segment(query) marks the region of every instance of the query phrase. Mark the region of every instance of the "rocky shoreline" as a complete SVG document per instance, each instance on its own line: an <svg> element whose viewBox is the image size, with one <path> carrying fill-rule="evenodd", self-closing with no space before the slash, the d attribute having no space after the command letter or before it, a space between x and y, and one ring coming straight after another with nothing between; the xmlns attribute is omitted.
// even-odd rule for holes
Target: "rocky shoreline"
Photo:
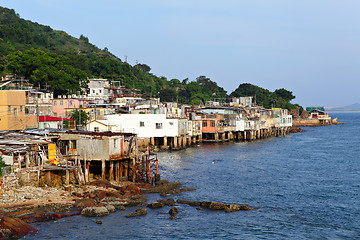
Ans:
<svg viewBox="0 0 360 240"><path fill-rule="evenodd" d="M154 186L146 183L118 182L111 183L104 180L95 180L88 185L82 186L69 186L65 189L45 188L25 186L20 188L11 188L2 190L0 201L0 239L7 239L20 238L28 234L35 234L39 231L29 225L31 223L49 221L81 214L86 217L104 217L116 211L122 211L129 207L139 206L134 212L126 215L126 217L133 217L147 215L147 208L154 209L161 208L165 206L171 206L169 213L169 219L175 219L179 211L175 204L187 204L191 206L198 206L198 210L204 209L215 210L221 210L227 212L243 210L252 210L253 208L243 205L238 205L204 201L200 202L195 202L178 198L176 202L173 198L165 199L160 199L154 202L147 204L146 193L159 193L161 197L177 194L186 191L191 191L196 190L191 188L181 188L181 182L175 182L171 183L165 180L161 180ZM102 224L101 219L95 223Z"/></svg>

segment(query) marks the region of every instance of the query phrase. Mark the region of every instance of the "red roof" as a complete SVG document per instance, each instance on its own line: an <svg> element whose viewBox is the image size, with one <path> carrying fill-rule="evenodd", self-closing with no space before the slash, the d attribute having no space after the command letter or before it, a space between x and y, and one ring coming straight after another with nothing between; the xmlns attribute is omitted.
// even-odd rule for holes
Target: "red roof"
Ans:
<svg viewBox="0 0 360 240"><path fill-rule="evenodd" d="M65 120L69 121L71 121L74 119L63 118L59 117L47 116L39 116L39 122L46 122L61 121Z"/></svg>

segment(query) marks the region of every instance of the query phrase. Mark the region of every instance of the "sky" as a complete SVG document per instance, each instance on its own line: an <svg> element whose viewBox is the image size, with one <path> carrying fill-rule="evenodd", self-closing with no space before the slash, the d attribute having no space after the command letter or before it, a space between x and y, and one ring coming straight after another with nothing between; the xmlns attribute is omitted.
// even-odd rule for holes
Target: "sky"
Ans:
<svg viewBox="0 0 360 240"><path fill-rule="evenodd" d="M74 0L0 0L0 6L14 9L22 18L48 26L56 30L62 30L77 38L82 34L88 37L91 43L102 49L106 47L123 61L127 60L132 65L139 63L150 65L152 74L182 80L188 77L191 82L201 75L207 76L230 94L242 83L250 83L273 91L282 87L292 92L296 97L292 102L305 106L316 106L339 107L349 105L360 101L360 0L354 0L270 0L130 0Z"/></svg>

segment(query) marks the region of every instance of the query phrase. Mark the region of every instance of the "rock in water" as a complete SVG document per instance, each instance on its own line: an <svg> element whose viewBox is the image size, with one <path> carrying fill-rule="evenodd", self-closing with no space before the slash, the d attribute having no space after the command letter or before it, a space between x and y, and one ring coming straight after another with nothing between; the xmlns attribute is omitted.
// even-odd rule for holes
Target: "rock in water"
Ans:
<svg viewBox="0 0 360 240"><path fill-rule="evenodd" d="M254 209L246 205L240 205L230 204L225 208L225 212L231 212L243 210L252 210Z"/></svg>
<svg viewBox="0 0 360 240"><path fill-rule="evenodd" d="M81 214L87 217L101 217L109 215L109 212L107 208L105 207L87 207L82 210Z"/></svg>
<svg viewBox="0 0 360 240"><path fill-rule="evenodd" d="M147 214L147 210L143 208L138 208L140 209L137 209L135 213L131 213L126 215L126 217L133 217L138 216L145 215Z"/></svg>
<svg viewBox="0 0 360 240"><path fill-rule="evenodd" d="M149 204L148 205L149 208L155 209L164 207L165 205L170 206L174 206L175 204L175 203L174 199L170 198L171 199L161 199Z"/></svg>
<svg viewBox="0 0 360 240"><path fill-rule="evenodd" d="M169 210L170 218L170 219L174 220L172 219L175 219L176 216L179 211L177 207L174 207Z"/></svg>
<svg viewBox="0 0 360 240"><path fill-rule="evenodd" d="M227 204L215 202L211 202L208 208L211 210L225 210L227 206Z"/></svg>
<svg viewBox="0 0 360 240"><path fill-rule="evenodd" d="M4 217L0 219L0 239L1 237L8 238L20 238L25 236L25 235L38 232L38 230L30 226L30 225L18 218Z"/></svg>

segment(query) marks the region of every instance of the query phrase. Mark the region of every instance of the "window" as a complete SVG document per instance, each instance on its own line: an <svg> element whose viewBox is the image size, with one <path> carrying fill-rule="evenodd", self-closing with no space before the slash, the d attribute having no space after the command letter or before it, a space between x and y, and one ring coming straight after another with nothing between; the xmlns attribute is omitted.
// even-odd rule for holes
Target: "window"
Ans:
<svg viewBox="0 0 360 240"><path fill-rule="evenodd" d="M162 129L162 123L156 123L156 129Z"/></svg>
<svg viewBox="0 0 360 240"><path fill-rule="evenodd" d="M102 90L99 90L99 93L102 93Z"/></svg>
<svg viewBox="0 0 360 240"><path fill-rule="evenodd" d="M20 112L23 112L23 106L20 106Z"/></svg>
<svg viewBox="0 0 360 240"><path fill-rule="evenodd" d="M17 114L17 108L15 108L13 109L14 115L15 117Z"/></svg>
<svg viewBox="0 0 360 240"><path fill-rule="evenodd" d="M207 121L203 121L202 123L203 127L207 127Z"/></svg>
<svg viewBox="0 0 360 240"><path fill-rule="evenodd" d="M140 121L139 126L141 127L145 127L145 125L143 121Z"/></svg>
<svg viewBox="0 0 360 240"><path fill-rule="evenodd" d="M54 106L57 106L57 102L56 99L53 103Z"/></svg>
<svg viewBox="0 0 360 240"><path fill-rule="evenodd" d="M11 112L11 105L8 105L8 112Z"/></svg>
<svg viewBox="0 0 360 240"><path fill-rule="evenodd" d="M94 132L99 132L99 127L94 127Z"/></svg>
<svg viewBox="0 0 360 240"><path fill-rule="evenodd" d="M70 107L71 105L72 107L73 102L71 99L69 102Z"/></svg>
<svg viewBox="0 0 360 240"><path fill-rule="evenodd" d="M114 139L114 148L118 147L117 146L117 139Z"/></svg>
<svg viewBox="0 0 360 240"><path fill-rule="evenodd" d="M60 103L61 107L63 105L63 101L61 99Z"/></svg>
<svg viewBox="0 0 360 240"><path fill-rule="evenodd" d="M169 125L172 126L175 124L173 122L169 122Z"/></svg>
<svg viewBox="0 0 360 240"><path fill-rule="evenodd" d="M210 125L211 127L215 127L215 121L210 121Z"/></svg>
<svg viewBox="0 0 360 240"><path fill-rule="evenodd" d="M95 93L95 90L93 90L93 93Z"/></svg>

